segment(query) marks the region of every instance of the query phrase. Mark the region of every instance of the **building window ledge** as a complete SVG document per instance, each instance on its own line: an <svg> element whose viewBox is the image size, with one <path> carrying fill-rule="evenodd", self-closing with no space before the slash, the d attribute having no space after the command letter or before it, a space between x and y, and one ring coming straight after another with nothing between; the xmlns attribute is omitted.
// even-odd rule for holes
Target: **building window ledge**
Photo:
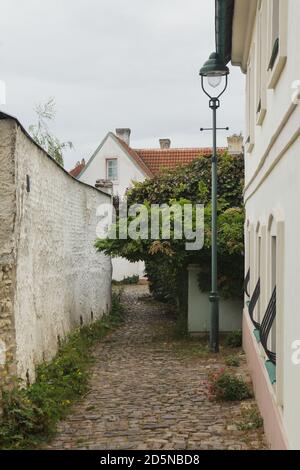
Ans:
<svg viewBox="0 0 300 470"><path fill-rule="evenodd" d="M246 149L245 147L246 153L252 153L252 152L254 148L254 143L250 142L249 142L247 143L246 144Z"/></svg>
<svg viewBox="0 0 300 470"><path fill-rule="evenodd" d="M284 54L282 52L279 41L275 42L268 70L270 74L269 78L268 89L274 89L276 86L278 82L287 60L287 56Z"/></svg>
<svg viewBox="0 0 300 470"><path fill-rule="evenodd" d="M256 115L256 124L259 126L261 126L263 123L266 113L266 107L264 106L262 106L262 99L260 99Z"/></svg>

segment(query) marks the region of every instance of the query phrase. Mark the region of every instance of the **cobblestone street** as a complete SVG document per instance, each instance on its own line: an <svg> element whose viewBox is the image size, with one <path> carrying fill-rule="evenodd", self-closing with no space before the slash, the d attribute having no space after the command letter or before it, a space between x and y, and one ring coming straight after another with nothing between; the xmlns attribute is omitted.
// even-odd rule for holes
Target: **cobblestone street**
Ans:
<svg viewBox="0 0 300 470"><path fill-rule="evenodd" d="M223 404L209 401L206 394L205 383L209 370L218 367L224 367L224 358L212 356L205 347L194 340L179 340L174 335L174 322L171 314L166 307L148 298L146 286L132 286L125 289L123 299L126 310L126 321L120 328L100 343L94 351L95 361L91 370L90 391L81 401L76 404L68 418L59 424L57 435L46 449L164 449L169 450L194 449L260 449L265 448L264 438L261 430L240 431L238 426L241 421L241 411L244 404L237 403ZM246 368L244 356L241 356L242 365L238 371L245 375Z"/></svg>

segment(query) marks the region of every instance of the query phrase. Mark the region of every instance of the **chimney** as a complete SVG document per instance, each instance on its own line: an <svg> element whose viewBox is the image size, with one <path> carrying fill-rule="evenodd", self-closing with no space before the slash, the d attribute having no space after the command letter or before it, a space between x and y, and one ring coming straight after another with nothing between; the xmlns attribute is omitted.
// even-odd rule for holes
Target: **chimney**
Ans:
<svg viewBox="0 0 300 470"><path fill-rule="evenodd" d="M239 155L243 154L244 150L243 143L243 137L240 133L240 135L235 134L227 138L228 146L228 153L231 155Z"/></svg>
<svg viewBox="0 0 300 470"><path fill-rule="evenodd" d="M112 195L113 191L113 184L110 180L100 179L98 180L96 180L96 182L95 187L110 195Z"/></svg>
<svg viewBox="0 0 300 470"><path fill-rule="evenodd" d="M163 149L169 149L171 145L171 140L169 139L161 139L159 140L160 146L160 148Z"/></svg>
<svg viewBox="0 0 300 470"><path fill-rule="evenodd" d="M118 128L117 127L116 132L117 137L124 141L129 147L130 145L130 141L131 129L127 128Z"/></svg>

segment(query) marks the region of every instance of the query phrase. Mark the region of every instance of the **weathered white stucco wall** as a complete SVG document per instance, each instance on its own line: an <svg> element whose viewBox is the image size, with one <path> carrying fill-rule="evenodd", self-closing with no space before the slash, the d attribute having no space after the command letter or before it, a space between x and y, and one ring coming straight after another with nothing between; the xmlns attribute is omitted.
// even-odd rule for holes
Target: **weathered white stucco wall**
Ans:
<svg viewBox="0 0 300 470"><path fill-rule="evenodd" d="M8 119L0 121L0 160L1 166L0 217L5 219L6 229L0 229L0 261L5 255L5 251L10 252L10 261L14 269L13 303L11 331L12 341L16 344L14 361L18 377L34 379L36 364L52 357L57 350L58 343L70 330L81 324L86 324L100 317L111 308L111 259L96 252L93 245L96 238L96 210L100 203L109 203L110 197L94 188L79 182L62 169L26 136L16 121ZM27 177L30 182L30 191L27 190ZM2 337L2 328L0 328L0 340ZM14 173L14 183L10 182Z"/></svg>
<svg viewBox="0 0 300 470"><path fill-rule="evenodd" d="M0 121L0 384L7 384L9 377L15 375L16 371L14 357L15 359L15 346L14 323L13 309L16 278L15 272L14 239L14 233L16 213L15 167L14 162L15 128L12 121Z"/></svg>

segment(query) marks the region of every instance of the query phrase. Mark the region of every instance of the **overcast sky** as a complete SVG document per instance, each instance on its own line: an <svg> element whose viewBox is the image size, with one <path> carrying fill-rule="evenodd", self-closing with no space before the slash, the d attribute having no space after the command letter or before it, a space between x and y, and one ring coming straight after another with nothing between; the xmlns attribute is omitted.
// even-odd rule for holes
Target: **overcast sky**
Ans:
<svg viewBox="0 0 300 470"><path fill-rule="evenodd" d="M1 106L2 111L15 115L26 128L36 120L34 109L36 104L46 102L49 97L54 97L57 105L57 116L51 130L62 140L71 140L76 148L65 153L65 165L68 170L82 157L88 159L108 131L113 131L117 127L130 127L132 131L131 143L133 147L157 147L159 138L170 138L174 147L206 146L211 144L211 133L200 133L198 128L212 124L207 99L201 90L198 71L214 47L214 0L1 0L0 31L0 79L6 82L6 104ZM244 130L244 77L237 67L231 69L229 88L224 96L219 114L219 126L230 126L230 134ZM221 131L219 135L218 145L225 145L228 133Z"/></svg>

